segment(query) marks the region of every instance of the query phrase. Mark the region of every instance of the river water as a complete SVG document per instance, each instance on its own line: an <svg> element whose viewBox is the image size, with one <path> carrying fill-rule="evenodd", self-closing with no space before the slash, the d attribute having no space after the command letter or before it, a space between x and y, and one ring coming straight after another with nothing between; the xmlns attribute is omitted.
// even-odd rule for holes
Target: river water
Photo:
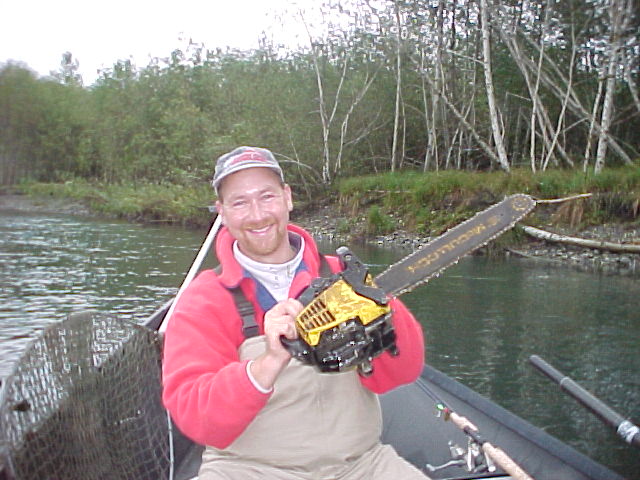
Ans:
<svg viewBox="0 0 640 480"><path fill-rule="evenodd" d="M629 478L640 478L640 452L620 441L616 435L528 365L528 356L538 354L621 413L640 423L640 281L639 277L604 276L512 259L491 260L475 256L466 259L402 298L424 326L428 362L518 415ZM177 290L206 233L171 227L157 227L60 215L0 211L0 379L7 376L27 344L46 326L71 312L89 308L116 313L124 318L140 322ZM354 245L353 250L376 273L410 252L404 248L390 249ZM321 250L331 253L336 245L320 240Z"/></svg>

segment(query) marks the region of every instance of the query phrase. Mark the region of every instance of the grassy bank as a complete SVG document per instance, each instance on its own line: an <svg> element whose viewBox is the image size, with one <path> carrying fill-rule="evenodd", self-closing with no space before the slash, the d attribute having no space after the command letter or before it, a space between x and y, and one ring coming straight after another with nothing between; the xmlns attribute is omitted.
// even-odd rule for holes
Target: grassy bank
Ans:
<svg viewBox="0 0 640 480"><path fill-rule="evenodd" d="M346 179L328 191L314 203L330 205L336 212L338 231L364 236L382 235L400 229L424 235L436 235L507 195L520 192L529 194L538 199L560 198L578 194L591 193L589 198L538 207L528 219L531 224L568 226L577 229L589 225L616 222L638 222L640 199L640 167L606 169L598 176L577 171L555 170L533 174L527 170L516 170L509 174L498 172L485 173L452 171L421 173L408 172L384 174ZM215 201L213 190L206 182L193 186L169 184L108 185L77 180L58 184L31 183L21 186L25 193L40 197L65 198L82 203L96 213L135 221L172 223L199 227L208 225L211 215L207 207ZM297 210L305 213L313 208L297 203Z"/></svg>
<svg viewBox="0 0 640 480"><path fill-rule="evenodd" d="M435 235L510 194L517 193L527 193L537 199L561 198L579 194L591 193L591 197L537 208L527 220L534 224L550 224L577 229L590 225L613 222L638 222L640 199L640 167L627 168L607 169L597 176L579 171L555 170L533 174L528 170L515 170L509 174L502 172L478 173L474 172L448 171L433 173L393 173L348 179L340 183L338 194L340 208L346 218L354 219L359 216L366 218L367 234L384 234L401 227L409 231L427 235ZM354 228L348 223L356 220L345 220L342 229Z"/></svg>
<svg viewBox="0 0 640 480"><path fill-rule="evenodd" d="M30 183L22 185L21 189L24 193L41 198L65 198L82 204L97 214L140 222L156 222L198 227L210 224L211 214L207 207L214 203L215 197L211 187L206 184L196 187L172 184L149 184L123 185L92 183L80 180L73 180L61 184L47 183Z"/></svg>

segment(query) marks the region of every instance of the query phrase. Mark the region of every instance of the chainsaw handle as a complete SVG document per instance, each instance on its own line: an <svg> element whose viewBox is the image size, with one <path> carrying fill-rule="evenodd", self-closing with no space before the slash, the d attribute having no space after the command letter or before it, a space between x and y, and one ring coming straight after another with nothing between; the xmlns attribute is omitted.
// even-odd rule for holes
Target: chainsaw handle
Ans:
<svg viewBox="0 0 640 480"><path fill-rule="evenodd" d="M280 336L280 341L284 348L290 351L293 348L296 341L295 339L293 340L289 339L283 335Z"/></svg>
<svg viewBox="0 0 640 480"><path fill-rule="evenodd" d="M283 346L293 357L306 363L309 363L309 357L311 353L310 347L300 338L293 339L289 339L284 336L280 336L280 341Z"/></svg>

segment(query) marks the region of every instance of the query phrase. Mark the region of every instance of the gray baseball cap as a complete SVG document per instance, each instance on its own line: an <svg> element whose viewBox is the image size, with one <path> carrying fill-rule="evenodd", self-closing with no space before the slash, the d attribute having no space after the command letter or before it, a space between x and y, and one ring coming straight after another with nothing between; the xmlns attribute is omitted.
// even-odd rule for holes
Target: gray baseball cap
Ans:
<svg viewBox="0 0 640 480"><path fill-rule="evenodd" d="M269 168L278 175L282 182L284 182L284 174L279 164L271 152L267 149L256 147L243 146L237 148L232 151L221 156L217 159L214 176L212 183L217 192L223 179L232 174L247 168L262 167Z"/></svg>

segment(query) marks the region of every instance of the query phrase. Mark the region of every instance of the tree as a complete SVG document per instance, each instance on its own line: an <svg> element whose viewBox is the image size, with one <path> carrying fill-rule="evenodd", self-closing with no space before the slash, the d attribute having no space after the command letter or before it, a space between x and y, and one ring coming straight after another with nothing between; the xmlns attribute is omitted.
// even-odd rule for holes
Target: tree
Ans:
<svg viewBox="0 0 640 480"><path fill-rule="evenodd" d="M51 72L51 76L66 85L83 86L83 81L82 76L78 73L79 65L79 61L73 57L71 52L68 51L62 54L62 58L60 64L60 69L56 72Z"/></svg>
<svg viewBox="0 0 640 480"><path fill-rule="evenodd" d="M602 107L601 122L601 126L594 168L594 173L600 173L604 166L607 147L610 136L610 128L612 120L612 115L617 72L619 65L622 32L626 30L629 21L632 17L632 13L631 0L610 0L608 11L611 31L607 49L608 59L606 70L605 93Z"/></svg>
<svg viewBox="0 0 640 480"><path fill-rule="evenodd" d="M348 142L349 124L356 108L364 98L376 78L381 67L371 53L372 46L366 42L372 38L367 34L370 19L369 15L359 15L357 11L351 12L339 4L335 6L328 4L326 8L336 8L353 22L351 29L362 33L351 38L338 31L329 31L324 38L315 38L303 13L298 12L307 29L309 40L310 53L315 74L318 94L318 110L321 122L323 145L322 179L325 184L330 184L341 171L345 146ZM351 67L354 57L373 60L364 65L364 72ZM336 123L340 125L336 142L336 153L332 156L331 139ZM328 86L332 82L332 92L328 92ZM357 138L363 138L360 134Z"/></svg>
<svg viewBox="0 0 640 480"><path fill-rule="evenodd" d="M506 151L504 145L499 118L499 113L496 105L494 88L491 65L491 51L490 30L487 0L480 0L483 53L483 65L487 98L494 141L498 155L499 165L502 169L508 172L510 169Z"/></svg>
<svg viewBox="0 0 640 480"><path fill-rule="evenodd" d="M69 51L63 54L60 70L44 80L17 63L0 66L0 176L5 184L31 178L55 181L75 176L110 182L201 182L210 178L216 156L240 144L257 144L271 148L287 167L287 177L308 194L345 176L387 171L500 168L506 171L527 164L532 171L594 161L596 171L640 156L639 41L640 21L637 2L630 0L507 1L501 0L412 2L408 0L328 0L317 7L323 23L313 25L309 13L294 11L282 20L302 20L308 28L308 45L289 49L262 36L257 50L213 49L181 39L182 46L140 68L125 59L102 71L95 85L85 89L77 72L79 62Z"/></svg>

